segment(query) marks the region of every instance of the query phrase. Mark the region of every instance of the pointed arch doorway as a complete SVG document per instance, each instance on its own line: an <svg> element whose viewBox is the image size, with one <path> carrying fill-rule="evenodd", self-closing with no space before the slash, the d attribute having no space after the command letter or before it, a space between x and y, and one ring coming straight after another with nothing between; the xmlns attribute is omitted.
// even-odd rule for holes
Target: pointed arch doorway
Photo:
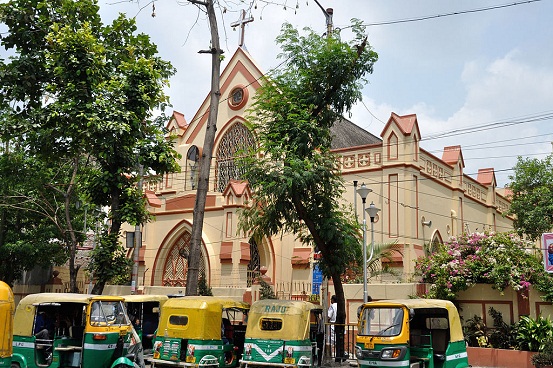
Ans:
<svg viewBox="0 0 553 368"><path fill-rule="evenodd" d="M185 287L188 267L188 258L190 247L191 234L189 230L185 230L172 244L167 252L162 274L162 286L181 287ZM200 275L205 275L209 281L209 275L206 271L206 266L203 245L203 240L202 242L202 249L200 255Z"/></svg>

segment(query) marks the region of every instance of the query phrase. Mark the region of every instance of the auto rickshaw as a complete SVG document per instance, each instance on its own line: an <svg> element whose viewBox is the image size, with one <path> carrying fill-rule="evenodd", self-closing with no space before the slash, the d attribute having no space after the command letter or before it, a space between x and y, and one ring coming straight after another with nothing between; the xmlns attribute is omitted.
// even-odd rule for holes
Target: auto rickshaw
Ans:
<svg viewBox="0 0 553 368"><path fill-rule="evenodd" d="M135 294L133 295L126 295L124 296L127 313L140 339L145 356L151 354L153 346L153 338L158 327L160 310L162 306L169 298L167 295L142 294L142 295Z"/></svg>
<svg viewBox="0 0 553 368"><path fill-rule="evenodd" d="M161 310L159 326L154 340L153 357L150 361L152 367L214 367L227 368L237 366L243 350L246 327L245 323L249 308L249 304L228 298L187 296L180 298L171 298L164 303Z"/></svg>
<svg viewBox="0 0 553 368"><path fill-rule="evenodd" d="M469 367L468 358L459 315L455 306L450 301L431 299L407 299L405 300L387 300L365 303L360 312L356 345L356 356L359 368L372 367L390 367L431 368L460 368Z"/></svg>
<svg viewBox="0 0 553 368"><path fill-rule="evenodd" d="M12 344L13 336L13 317L15 309L14 296L10 287L4 282L0 281L0 367L10 367L11 363L13 348Z"/></svg>
<svg viewBox="0 0 553 368"><path fill-rule="evenodd" d="M241 368L257 366L292 367L303 367L316 365L317 349L317 334L324 334L323 310L321 306L305 301L277 300L266 299L253 302L249 315L243 358L240 363Z"/></svg>
<svg viewBox="0 0 553 368"><path fill-rule="evenodd" d="M12 368L43 367L69 367L98 368L133 367L132 361L125 357L129 344L132 327L124 306L122 297L90 295L69 293L42 293L25 296L19 303L15 312Z"/></svg>

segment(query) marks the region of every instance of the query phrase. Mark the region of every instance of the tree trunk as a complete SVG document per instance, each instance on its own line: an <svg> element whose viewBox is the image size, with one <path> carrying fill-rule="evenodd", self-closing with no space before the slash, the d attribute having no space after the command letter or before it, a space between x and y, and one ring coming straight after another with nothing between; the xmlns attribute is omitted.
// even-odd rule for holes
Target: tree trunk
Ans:
<svg viewBox="0 0 553 368"><path fill-rule="evenodd" d="M199 170L199 179L193 216L193 221L188 260L188 267L186 285L186 295L198 295L198 285L202 235L205 206L207 193L209 188L209 180L214 141L217 129L216 125L217 121L220 92L219 88L220 80L220 67L222 50L220 49L217 22L214 9L213 0L208 0L204 2L192 1L206 6L210 24L211 34L211 44L212 66L210 100L209 113Z"/></svg>

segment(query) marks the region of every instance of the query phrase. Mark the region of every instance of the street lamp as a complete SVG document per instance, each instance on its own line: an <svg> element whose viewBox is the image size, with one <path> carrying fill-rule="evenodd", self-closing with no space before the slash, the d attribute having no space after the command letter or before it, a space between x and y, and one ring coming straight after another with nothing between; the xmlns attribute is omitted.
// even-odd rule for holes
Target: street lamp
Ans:
<svg viewBox="0 0 553 368"><path fill-rule="evenodd" d="M369 259L369 263L372 259L374 254L374 225L375 219L380 209L375 206L373 202L368 206L370 207L366 209L366 211L369 215L371 222L371 253ZM366 270L367 266L367 264L365 261L364 269Z"/></svg>
<svg viewBox="0 0 553 368"><path fill-rule="evenodd" d="M363 300L365 304L368 301L367 286L367 271L366 267L367 263L366 235L366 199L368 195L372 190L366 187L367 186L363 183L357 190L357 192L360 196L362 200L363 210L363 229L362 227L363 233Z"/></svg>

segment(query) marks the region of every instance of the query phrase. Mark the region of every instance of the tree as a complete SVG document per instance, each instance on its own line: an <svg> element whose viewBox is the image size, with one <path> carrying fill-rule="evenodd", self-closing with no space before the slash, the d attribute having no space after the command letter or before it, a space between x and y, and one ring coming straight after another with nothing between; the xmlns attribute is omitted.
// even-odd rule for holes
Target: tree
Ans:
<svg viewBox="0 0 553 368"><path fill-rule="evenodd" d="M355 37L350 43L342 42L338 33L325 38L308 29L304 37L289 24L284 24L277 40L284 52L279 56L285 59L285 66L266 78L255 98L249 118L250 129L257 135L259 148L241 157L240 164L254 193L251 206L242 211L240 221L240 230L252 233L254 237L272 236L282 231L295 234L301 242L315 246L322 256L319 266L326 277L332 278L338 302L337 325L337 353L339 357L343 356L343 325L345 321L345 300L341 276L360 253L360 229L350 208L345 208L340 204L344 188L337 157L330 152L332 137L329 128L362 97L360 90L366 74L372 72L377 55L369 46L361 23L355 20L351 28Z"/></svg>
<svg viewBox="0 0 553 368"><path fill-rule="evenodd" d="M513 226L520 235L526 234L530 239L535 240L541 238L542 233L552 232L553 226L553 156L550 155L542 160L533 158L525 158L519 157L517 163L514 168L514 175L508 177L511 181L508 187L512 191L511 205L509 210L509 214L515 214Z"/></svg>
<svg viewBox="0 0 553 368"><path fill-rule="evenodd" d="M192 3L205 6L209 21L211 33L211 49L201 53L210 53L212 61L210 100L209 112L201 159L199 166L198 184L193 215L193 220L188 261L188 267L186 285L186 295L198 295L198 283L200 266L201 244L203 225L205 207L209 183L210 170L213 151L213 147L217 129L217 123L218 109L220 98L220 73L221 57L223 52L220 48L218 29L213 0L199 1L201 0L188 0Z"/></svg>
<svg viewBox="0 0 553 368"><path fill-rule="evenodd" d="M168 79L175 72L171 65L157 56L157 49L145 34L136 34L136 23L121 15L108 26L102 24L95 0L56 0L52 1L30 0L15 0L2 5L0 13L8 31L1 41L5 48L13 51L14 56L0 66L1 110L0 133L5 140L16 141L33 156L45 163L58 162L68 163L63 181L49 183L65 198L60 208L66 220L61 236L70 254L71 282L74 286L78 269L71 261L80 238L72 221L75 216L75 203L79 201L92 207L108 207L110 228L104 231L100 248L95 251L90 268L97 279L94 292L99 294L113 272L112 264L121 264L125 255L117 239L123 221L135 225L148 220L144 199L138 186L139 166L143 166L145 171L159 174L179 170L176 161L177 154L163 134L163 123L166 117L153 118L153 109L164 107L168 100L163 91Z"/></svg>
<svg viewBox="0 0 553 368"><path fill-rule="evenodd" d="M6 144L0 155L0 175L2 182L0 189L0 279L11 285L21 277L23 271L30 271L36 266L47 268L53 265L62 265L67 259L67 254L58 242L51 241L59 233L54 221L45 216L44 210L51 208L51 204L43 201L39 202L32 202L33 197L29 194L41 191L40 197L44 198L45 192L49 188L45 186L48 174L52 172L46 168L38 161L28 156L18 147L12 147ZM39 176L35 173L40 172L43 174Z"/></svg>

